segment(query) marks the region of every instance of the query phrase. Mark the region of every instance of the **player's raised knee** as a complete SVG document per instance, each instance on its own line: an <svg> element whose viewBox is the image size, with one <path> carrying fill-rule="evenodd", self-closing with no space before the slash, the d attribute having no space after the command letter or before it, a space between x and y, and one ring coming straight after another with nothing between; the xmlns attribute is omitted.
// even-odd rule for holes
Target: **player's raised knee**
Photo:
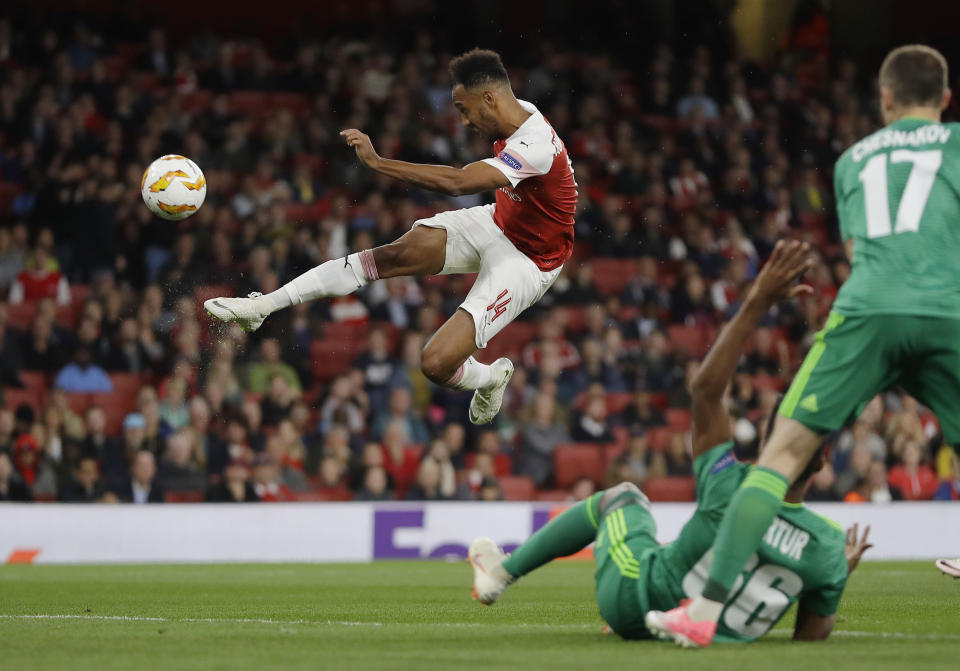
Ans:
<svg viewBox="0 0 960 671"><path fill-rule="evenodd" d="M441 349L429 342L422 352L421 357L421 370L428 379L435 384L442 385L448 382L452 377L456 370L457 366L448 360L440 350Z"/></svg>
<svg viewBox="0 0 960 671"><path fill-rule="evenodd" d="M637 485L631 482L623 482L607 489L606 489L600 499L599 506L601 512L605 511L607 507L616 501L620 501L632 503L640 503L644 505L649 505L649 500L647 497Z"/></svg>

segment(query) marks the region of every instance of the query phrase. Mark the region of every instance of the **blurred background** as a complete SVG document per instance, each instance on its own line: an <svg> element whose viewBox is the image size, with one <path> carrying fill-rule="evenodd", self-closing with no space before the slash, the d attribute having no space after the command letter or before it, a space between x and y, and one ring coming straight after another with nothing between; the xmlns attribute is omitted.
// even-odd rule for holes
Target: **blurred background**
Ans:
<svg viewBox="0 0 960 671"><path fill-rule="evenodd" d="M817 249L813 296L772 312L757 331L732 383L731 418L740 456L755 457L760 428L821 326L849 268L838 241L832 201L832 163L849 145L878 128L876 73L884 54L897 44L926 41L957 65L960 4L909 0L732 0L448 3L437 0L352 0L210 3L13 1L0 8L0 297L0 500L138 502L346 500L577 500L610 483L634 480L655 500L693 500L687 382L778 238L805 238ZM482 351L484 361L508 354L518 365L498 420L480 430L465 421L469 395L432 386L419 371L420 349L469 289L472 276L390 279L341 300L316 302L274 315L254 334L212 324L200 307L207 297L271 291L322 261L391 241L422 217L491 200L492 194L444 199L364 170L336 135L344 126L364 129L383 156L459 166L489 155L491 148L463 131L449 97L448 58L477 45L500 50L518 96L537 104L569 147L579 186L576 252L551 292ZM816 500L958 499L958 468L932 414L893 389L875 399L854 426L831 437L831 462L816 478L809 497ZM194 216L178 224L153 218L140 200L140 176L154 157L182 153L200 165L209 181L206 205Z"/></svg>

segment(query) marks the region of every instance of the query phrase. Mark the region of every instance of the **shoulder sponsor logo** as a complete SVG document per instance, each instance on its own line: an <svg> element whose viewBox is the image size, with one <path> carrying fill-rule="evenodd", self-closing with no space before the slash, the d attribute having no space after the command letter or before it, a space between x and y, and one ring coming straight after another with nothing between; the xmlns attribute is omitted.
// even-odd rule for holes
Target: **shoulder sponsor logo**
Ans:
<svg viewBox="0 0 960 671"><path fill-rule="evenodd" d="M501 151L497 156L497 158L512 168L516 170L521 169L522 165L520 161L505 151Z"/></svg>
<svg viewBox="0 0 960 671"><path fill-rule="evenodd" d="M714 475L731 466L735 463L735 459L732 450L716 461L710 471L710 475Z"/></svg>

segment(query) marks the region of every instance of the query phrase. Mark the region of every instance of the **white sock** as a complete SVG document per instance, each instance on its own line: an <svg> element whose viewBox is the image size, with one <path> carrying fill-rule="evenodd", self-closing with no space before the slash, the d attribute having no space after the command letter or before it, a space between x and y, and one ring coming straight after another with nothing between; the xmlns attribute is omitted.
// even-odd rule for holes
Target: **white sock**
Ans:
<svg viewBox="0 0 960 671"><path fill-rule="evenodd" d="M491 366L480 363L472 356L467 359L444 386L457 390L472 390L481 389L487 386L491 383Z"/></svg>
<svg viewBox="0 0 960 671"><path fill-rule="evenodd" d="M339 259L331 260L313 268L273 292L262 297L261 301L268 314L288 307L319 298L344 296L354 292L379 278L372 251L365 250Z"/></svg>
<svg viewBox="0 0 960 671"><path fill-rule="evenodd" d="M687 607L687 614L690 620L696 622L709 620L710 621L717 622L724 607L723 603L718 602L707 599L701 596L696 596Z"/></svg>

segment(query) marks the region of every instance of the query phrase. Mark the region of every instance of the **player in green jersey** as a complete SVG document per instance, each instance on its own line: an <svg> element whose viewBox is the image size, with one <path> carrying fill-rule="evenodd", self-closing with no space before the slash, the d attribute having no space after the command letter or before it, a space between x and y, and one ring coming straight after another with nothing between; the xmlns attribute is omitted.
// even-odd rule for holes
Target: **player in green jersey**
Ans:
<svg viewBox="0 0 960 671"><path fill-rule="evenodd" d="M675 641L708 645L728 596L748 559L755 554L791 483L795 482L827 433L851 422L871 397L897 383L938 415L947 443L960 446L960 236L960 125L939 121L950 100L947 65L941 53L923 45L895 48L884 61L879 78L884 128L855 144L840 157L835 168L835 190L840 227L852 264L850 276L841 289L829 317L784 398L769 445L732 500L717 534L709 577L700 596L687 605L658 616Z"/></svg>
<svg viewBox="0 0 960 671"><path fill-rule="evenodd" d="M673 543L659 546L649 501L635 485L627 482L596 494L559 515L507 558L492 540L480 537L470 547L470 559L474 569L474 597L491 605L513 581L556 558L573 554L595 540L596 596L600 614L613 631L625 638L650 638L657 628L648 618L650 610L670 608L701 591L711 562L710 547L727 504L749 469L733 457L730 417L724 403L725 393L752 329L771 305L810 288L793 286L794 279L808 266L806 244L780 242L756 280L743 306L721 333L692 384L693 447L698 508ZM868 547L866 531L862 540L852 528L845 537L841 528L801 505L806 482L823 464L821 451L788 494L757 552L746 565L720 619L719 637L728 641L750 641L764 635L796 601L800 601L794 635L797 640L822 640L830 634L838 604L848 576Z"/></svg>

